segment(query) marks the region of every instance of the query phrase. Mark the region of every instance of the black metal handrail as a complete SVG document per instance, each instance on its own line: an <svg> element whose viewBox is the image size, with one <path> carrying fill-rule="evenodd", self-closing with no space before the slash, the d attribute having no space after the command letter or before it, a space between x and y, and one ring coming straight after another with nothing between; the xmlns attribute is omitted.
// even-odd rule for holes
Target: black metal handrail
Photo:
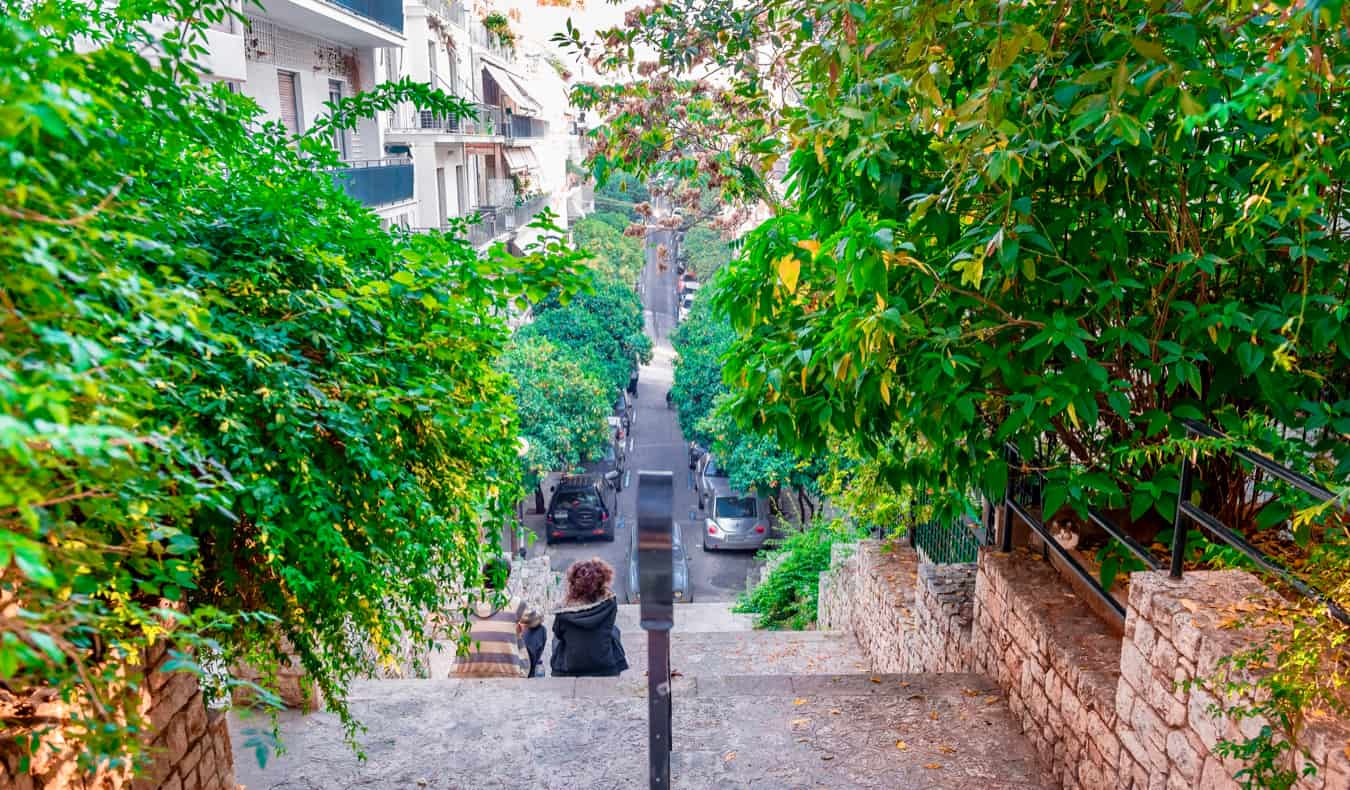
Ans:
<svg viewBox="0 0 1350 790"><path fill-rule="evenodd" d="M1182 578L1190 522L1194 521L1206 532L1240 552L1264 571L1276 576L1302 595L1323 605L1331 616L1346 625L1350 625L1350 614L1322 592L1305 583L1277 561L1262 552L1216 518L1188 501L1194 484L1195 462L1189 454L1184 454L1181 461L1180 480L1172 543L1170 575L1177 579ZM1276 479L1305 492L1324 503L1336 500L1336 495L1316 482L1269 458L1247 449L1233 448L1234 454ZM1225 440L1230 438L1221 431L1194 420L1184 420L1187 435Z"/></svg>

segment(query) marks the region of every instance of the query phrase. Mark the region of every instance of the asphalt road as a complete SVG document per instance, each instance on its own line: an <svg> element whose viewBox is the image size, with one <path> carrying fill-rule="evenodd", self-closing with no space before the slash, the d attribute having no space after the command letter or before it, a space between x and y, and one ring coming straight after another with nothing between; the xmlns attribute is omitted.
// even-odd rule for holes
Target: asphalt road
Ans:
<svg viewBox="0 0 1350 790"><path fill-rule="evenodd" d="M615 588L622 601L626 595L631 532L636 520L636 499L638 472L644 470L670 470L676 481L674 514L690 558L690 575L694 601L732 600L744 590L748 570L754 561L752 553L721 552L705 553L700 546L703 524L688 467L688 444L681 433L675 411L667 407L665 396L672 383L674 352L667 337L677 324L676 274L674 240L670 231L652 232L647 238L646 263L639 287L645 309L647 330L655 345L653 361L640 370L633 427L630 433L624 490L617 495L619 519L615 542L559 543L548 547L544 542L543 515L526 513L525 523L537 536L528 553L532 557L548 552L553 567L561 572L574 561L598 556L614 565L616 573ZM658 251L663 244L669 250L664 257Z"/></svg>

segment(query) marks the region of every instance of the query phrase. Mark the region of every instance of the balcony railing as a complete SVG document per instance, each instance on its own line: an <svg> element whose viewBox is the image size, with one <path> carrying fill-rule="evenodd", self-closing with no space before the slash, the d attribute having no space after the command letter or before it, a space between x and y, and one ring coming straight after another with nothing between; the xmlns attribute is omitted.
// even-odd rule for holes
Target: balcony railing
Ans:
<svg viewBox="0 0 1350 790"><path fill-rule="evenodd" d="M549 127L547 122L537 118L518 115L510 115L505 133L508 138L541 138L547 136Z"/></svg>
<svg viewBox="0 0 1350 790"><path fill-rule="evenodd" d="M334 182L350 196L368 206L377 206L411 200L414 194L414 167L410 157L387 157L386 158L348 162L342 167L331 171Z"/></svg>
<svg viewBox="0 0 1350 790"><path fill-rule="evenodd" d="M548 196L541 195L524 202L519 206L492 207L488 206L479 207L471 212L478 216L478 221L468 226L466 234L469 241L475 247L482 248L502 236L525 226L548 205ZM434 229L422 227L410 229L415 232L426 232ZM444 225L434 230L447 231L451 229L449 225Z"/></svg>
<svg viewBox="0 0 1350 790"><path fill-rule="evenodd" d="M369 19L386 28L402 33L404 28L403 0L324 0L330 4L344 8L359 16Z"/></svg>
<svg viewBox="0 0 1350 790"><path fill-rule="evenodd" d="M504 133L501 108L483 104L476 104L477 118L448 117L407 104L389 112L390 130L408 130L429 131L453 134L491 136Z"/></svg>

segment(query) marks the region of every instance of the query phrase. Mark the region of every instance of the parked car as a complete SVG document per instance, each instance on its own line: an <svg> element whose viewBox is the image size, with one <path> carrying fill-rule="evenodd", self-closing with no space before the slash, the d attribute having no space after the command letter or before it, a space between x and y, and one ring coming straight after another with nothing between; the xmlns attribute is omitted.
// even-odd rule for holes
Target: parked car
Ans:
<svg viewBox="0 0 1350 790"><path fill-rule="evenodd" d="M699 461L698 483L699 509L705 511L705 521L702 541L704 550L733 549L758 550L773 535L769 524L767 499L754 494L732 490L728 479L717 465L714 456L706 453Z"/></svg>
<svg viewBox="0 0 1350 790"><path fill-rule="evenodd" d="M687 293L680 302L678 310L678 320L683 321L687 318L689 313L692 309L694 302L694 293Z"/></svg>
<svg viewBox="0 0 1350 790"><path fill-rule="evenodd" d="M552 544L561 539L599 537L607 541L613 541L615 533L611 510L605 501L604 491L615 489L620 474L612 470L603 477L595 475L564 475L551 489L552 494L546 513L546 544Z"/></svg>
<svg viewBox="0 0 1350 790"><path fill-rule="evenodd" d="M672 581L673 599L676 603L687 603L693 600L690 584L689 561L684 546L679 525L673 522L672 549L673 573ZM627 602L633 604L640 603L640 586L638 560L638 529L631 529L628 562Z"/></svg>

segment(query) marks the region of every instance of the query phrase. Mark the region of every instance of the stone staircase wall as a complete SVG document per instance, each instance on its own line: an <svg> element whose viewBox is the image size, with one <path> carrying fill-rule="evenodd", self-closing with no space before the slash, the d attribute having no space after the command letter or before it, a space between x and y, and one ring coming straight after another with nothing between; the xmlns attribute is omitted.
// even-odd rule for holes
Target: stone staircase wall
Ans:
<svg viewBox="0 0 1350 790"><path fill-rule="evenodd" d="M1248 645L1253 634L1222 627L1222 613L1272 593L1258 580L1243 571L1193 572L1178 582L1154 572L1132 574L1124 637L1086 607L1062 577L1037 555L1020 549L1008 554L982 548L977 566L936 566L920 562L911 549L864 541L852 549L837 547L830 570L821 576L819 626L853 632L868 659L882 672L976 672L992 678L1007 695L1012 712L1058 785L1067 788L1237 788L1232 777L1242 765L1214 753L1219 739L1254 735L1263 722L1251 719L1239 725L1212 715L1210 707L1220 699L1200 681L1211 676L1220 659ZM1310 722L1302 737L1318 773L1295 786L1312 790L1350 788L1350 721L1325 719Z"/></svg>
<svg viewBox="0 0 1350 790"><path fill-rule="evenodd" d="M143 666L150 667L138 692L141 711L148 721L148 768L140 778L132 780L128 769L104 767L89 772L78 764L78 751L64 742L60 731L72 727L79 709L54 698L39 704L34 714L57 723L57 730L32 757L26 770L20 770L23 753L16 740L0 740L0 786L12 790L195 790L236 790L233 757L225 713L207 709L196 675L187 671L165 672L162 668L171 658L162 644L145 651Z"/></svg>

